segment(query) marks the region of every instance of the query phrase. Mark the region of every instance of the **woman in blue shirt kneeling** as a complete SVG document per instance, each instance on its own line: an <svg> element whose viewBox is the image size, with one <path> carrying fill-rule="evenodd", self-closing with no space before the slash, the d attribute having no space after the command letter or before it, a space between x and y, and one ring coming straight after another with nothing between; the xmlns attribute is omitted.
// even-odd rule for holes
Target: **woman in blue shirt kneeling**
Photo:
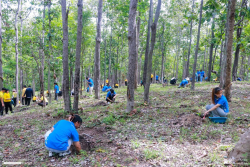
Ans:
<svg viewBox="0 0 250 167"><path fill-rule="evenodd" d="M56 123L45 135L45 144L46 148L49 152L49 156L52 156L52 153L59 153L59 156L62 156L67 155L71 153L71 151L69 150L72 143L73 143L76 148L76 149L79 153L81 149L80 141L79 143L79 137L78 133L76 129L80 128L80 127L82 123L82 119L77 115L73 115L72 113L72 115L69 119L69 121L65 120L61 120Z"/></svg>
<svg viewBox="0 0 250 167"><path fill-rule="evenodd" d="M217 87L213 89L212 94L212 103L214 104L208 105L206 106L206 110L205 115L209 114L211 111L212 116L215 117L226 117L229 112L229 107L228 102L226 98L222 93L223 93L222 89L218 87Z"/></svg>

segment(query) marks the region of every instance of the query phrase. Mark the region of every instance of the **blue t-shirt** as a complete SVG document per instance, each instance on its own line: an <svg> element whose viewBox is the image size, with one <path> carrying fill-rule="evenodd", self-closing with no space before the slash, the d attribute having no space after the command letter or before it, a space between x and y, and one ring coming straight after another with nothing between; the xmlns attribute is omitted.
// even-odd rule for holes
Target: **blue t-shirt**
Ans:
<svg viewBox="0 0 250 167"><path fill-rule="evenodd" d="M222 94L221 98L217 98L215 95L215 104L220 104L220 108L222 108L227 114L229 111L229 107L228 102L225 96L223 95Z"/></svg>
<svg viewBox="0 0 250 167"><path fill-rule="evenodd" d="M115 90L113 94L112 95L110 90L107 94L106 99L111 96L113 99L113 96L117 95L116 94Z"/></svg>
<svg viewBox="0 0 250 167"><path fill-rule="evenodd" d="M77 131L75 127L73 122L70 122L66 120L62 120L58 122L53 126L54 128L53 132L49 135L45 141L45 145L50 148L52 149L64 151L65 150L67 150L68 144L68 140L72 138L73 142L78 142L79 140L79 136Z"/></svg>
<svg viewBox="0 0 250 167"><path fill-rule="evenodd" d="M199 71L196 73L199 75L202 73Z"/></svg>
<svg viewBox="0 0 250 167"><path fill-rule="evenodd" d="M94 85L94 83L92 79L90 77L88 81L89 82L91 82L87 84L89 84L89 87L93 87Z"/></svg>
<svg viewBox="0 0 250 167"><path fill-rule="evenodd" d="M201 76L204 76L205 74L205 72L203 70L201 73Z"/></svg>
<svg viewBox="0 0 250 167"><path fill-rule="evenodd" d="M157 76L156 74L156 80L160 79L159 78L158 74Z"/></svg>
<svg viewBox="0 0 250 167"><path fill-rule="evenodd" d="M185 78L184 81L183 79L180 85L185 86L185 85L189 83L188 82Z"/></svg>
<svg viewBox="0 0 250 167"><path fill-rule="evenodd" d="M196 78L198 76L198 72L196 72L195 74Z"/></svg>
<svg viewBox="0 0 250 167"><path fill-rule="evenodd" d="M59 86L57 85L55 85L54 88L56 91L56 93L59 93Z"/></svg>

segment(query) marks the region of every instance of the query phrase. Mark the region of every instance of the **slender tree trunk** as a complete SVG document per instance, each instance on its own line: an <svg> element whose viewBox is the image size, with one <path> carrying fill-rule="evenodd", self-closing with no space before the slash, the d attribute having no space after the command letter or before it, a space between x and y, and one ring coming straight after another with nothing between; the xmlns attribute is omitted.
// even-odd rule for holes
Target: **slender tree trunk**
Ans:
<svg viewBox="0 0 250 167"><path fill-rule="evenodd" d="M45 38L45 7L46 9L45 1L42 3L44 3L43 6L44 6L43 13L43 26L42 35L42 39L40 47L41 53L41 79L40 77L41 85L41 91L43 95L44 99L45 97L44 90L45 92L44 83L44 70L45 54L45 40L44 42ZM45 108L46 104L45 100L43 100L43 101L43 105Z"/></svg>
<svg viewBox="0 0 250 167"><path fill-rule="evenodd" d="M35 97L35 89L36 91L35 86L35 74L33 72L32 79L32 84L33 94Z"/></svg>
<svg viewBox="0 0 250 167"><path fill-rule="evenodd" d="M148 63L148 56L150 49L150 40L151 28L151 24L153 21L153 0L150 0L150 6L149 13L148 26L147 37L146 46L145 55L144 66L143 77L143 81L144 87L145 87L147 80L147 73L148 69L147 71Z"/></svg>
<svg viewBox="0 0 250 167"><path fill-rule="evenodd" d="M245 59L246 57L244 53L242 53L243 55L242 56L242 60L241 65L240 72L239 76L243 79L244 79L244 71L245 63Z"/></svg>
<svg viewBox="0 0 250 167"><path fill-rule="evenodd" d="M180 46L180 40L182 32L181 33L181 29L179 26L179 36L177 48L176 61L177 62L176 65L176 71L175 78L178 79L178 72L179 68L178 70L179 64L179 60ZM178 19L178 26L179 24L179 17Z"/></svg>
<svg viewBox="0 0 250 167"><path fill-rule="evenodd" d="M107 51L106 46L106 37L104 41L105 53L105 58L103 62L104 62L104 76L103 85L107 84L106 83L105 80L106 82L106 49Z"/></svg>
<svg viewBox="0 0 250 167"><path fill-rule="evenodd" d="M225 95L228 101L231 102L231 71L232 57L232 53L233 35L234 28L235 14L235 8L236 0L229 0L229 6L228 29L228 36L226 52L227 57L226 72L225 90Z"/></svg>
<svg viewBox="0 0 250 167"><path fill-rule="evenodd" d="M111 86L110 80L111 82L111 54L112 40L112 28L113 30L112 25L113 27L112 22L111 20L111 32L110 41L110 45L109 58L109 66L108 77L109 83Z"/></svg>
<svg viewBox="0 0 250 167"><path fill-rule="evenodd" d="M250 63L250 56L248 56L248 63L247 68L248 66L247 71L246 81L249 81L249 76L248 78L249 74L250 69L249 71Z"/></svg>
<svg viewBox="0 0 250 167"><path fill-rule="evenodd" d="M218 45L217 45L215 49L214 57L213 58L212 69L210 70L214 70L214 67L215 59L217 51Z"/></svg>
<svg viewBox="0 0 250 167"><path fill-rule="evenodd" d="M73 109L76 113L78 110L79 95L80 79L80 69L81 55L81 51L82 33L83 23L82 19L83 15L82 9L83 11L83 2L82 0L78 0L78 5L77 3L78 9L78 17L77 34L77 40L76 49L75 66L75 72L74 89L74 100Z"/></svg>
<svg viewBox="0 0 250 167"><path fill-rule="evenodd" d="M222 59L223 47L223 40L221 41L220 52L220 63L219 67L221 68L222 63ZM220 70L221 70L221 69L220 68Z"/></svg>
<svg viewBox="0 0 250 167"><path fill-rule="evenodd" d="M118 84L118 70L116 67L114 70L114 86L117 82ZM119 51L119 37L118 35L118 40L116 41L118 41L116 55L116 64L118 65Z"/></svg>
<svg viewBox="0 0 250 167"><path fill-rule="evenodd" d="M52 21L51 16L51 0L48 0L48 11L49 27L49 50L48 65L48 88L49 98L49 102L50 104L52 100L51 95L51 81L50 66L50 59L52 56L52 50L51 35L51 19Z"/></svg>
<svg viewBox="0 0 250 167"><path fill-rule="evenodd" d="M2 60L2 23L1 25L2 21L2 4L1 6L2 0L0 0L0 91L2 89L3 85L3 75Z"/></svg>
<svg viewBox="0 0 250 167"><path fill-rule="evenodd" d="M69 72L68 55L68 11L69 13L68 9L66 12L66 0L61 0L62 15L63 29L63 84L64 82L63 86L64 86L63 90L64 106L64 110L68 112L70 112L71 111L70 102L69 82Z"/></svg>
<svg viewBox="0 0 250 167"><path fill-rule="evenodd" d="M205 46L204 58L203 65L203 72L205 70L205 66L206 58L206 54L207 46Z"/></svg>
<svg viewBox="0 0 250 167"><path fill-rule="evenodd" d="M94 80L95 84L94 87L95 85L95 97L96 99L100 99L100 51L101 35L101 29L102 13L103 1L101 0L99 0L98 9L98 14L97 31L96 39L95 54L95 76Z"/></svg>
<svg viewBox="0 0 250 167"><path fill-rule="evenodd" d="M165 43L164 37L165 27L164 22L162 26L163 26L163 31L162 32L160 42L161 40L161 52L162 56L161 67L161 81L163 84L164 70L164 64L165 54L164 56L165 52L165 48L164 41Z"/></svg>
<svg viewBox="0 0 250 167"><path fill-rule="evenodd" d="M17 94L19 92L18 89L18 68L19 70L18 61L19 63L18 57L18 53L19 55L18 50L18 30L17 21L18 17L17 19L19 13L20 1L21 0L18 0L18 7L16 11L15 20L15 27L16 41L15 45L16 59L16 90ZM17 104L19 104L18 101L19 103L19 99L18 95L16 100Z"/></svg>
<svg viewBox="0 0 250 167"><path fill-rule="evenodd" d="M141 74L140 76L141 70L142 59L143 49L143 45L140 52L140 58L138 62L138 74L137 75L138 79L137 77L138 84L140 84L141 78Z"/></svg>
<svg viewBox="0 0 250 167"><path fill-rule="evenodd" d="M136 27L136 16L137 6L138 0L131 0L130 2L129 19L128 36L129 54L129 58L128 73L127 77L128 81L127 90L127 106L126 111L129 112L133 110L134 106L134 85L135 79L136 57L138 54L136 43L137 43L136 38L137 34L135 33L137 32Z"/></svg>
<svg viewBox="0 0 250 167"><path fill-rule="evenodd" d="M147 76L147 79L144 91L144 101L148 103L149 103L149 93L150 85L150 81L152 70L152 59L154 48L156 36L157 25L160 13L161 7L161 0L158 0L158 3L155 15L155 17L154 21L151 26L151 30L152 34L151 39L151 44L149 53L148 58Z"/></svg>
<svg viewBox="0 0 250 167"><path fill-rule="evenodd" d="M188 52L187 61L186 72L186 76L184 77L188 77L189 75L189 69L190 55L191 50L192 38L192 23L193 19L191 17L190 30L190 39ZM196 0L193 0L192 9L192 17L194 13L194 1Z"/></svg>
<svg viewBox="0 0 250 167"><path fill-rule="evenodd" d="M195 53L194 58L193 70L192 81L191 90L194 90L195 88L195 76L196 70L197 60L199 47L200 33L201 24L202 16L203 0L201 0L200 9L200 13L199 24L198 29L197 40Z"/></svg>
<svg viewBox="0 0 250 167"><path fill-rule="evenodd" d="M211 79L211 75L212 65L213 54L214 42L214 23L215 21L214 20L215 18L213 13L213 19L211 31L211 42L210 46L209 61L208 76L208 81L212 80Z"/></svg>

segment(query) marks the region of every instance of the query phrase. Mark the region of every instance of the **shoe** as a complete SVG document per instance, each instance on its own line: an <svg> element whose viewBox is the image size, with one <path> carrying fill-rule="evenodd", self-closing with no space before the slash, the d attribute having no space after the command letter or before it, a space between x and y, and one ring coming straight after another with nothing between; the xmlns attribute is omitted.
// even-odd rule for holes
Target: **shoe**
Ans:
<svg viewBox="0 0 250 167"><path fill-rule="evenodd" d="M49 153L49 157L52 157L53 154L50 150Z"/></svg>
<svg viewBox="0 0 250 167"><path fill-rule="evenodd" d="M110 102L106 103L109 104L110 104Z"/></svg>
<svg viewBox="0 0 250 167"><path fill-rule="evenodd" d="M60 157L71 154L71 151L69 149L68 151L61 153L59 153L59 155Z"/></svg>

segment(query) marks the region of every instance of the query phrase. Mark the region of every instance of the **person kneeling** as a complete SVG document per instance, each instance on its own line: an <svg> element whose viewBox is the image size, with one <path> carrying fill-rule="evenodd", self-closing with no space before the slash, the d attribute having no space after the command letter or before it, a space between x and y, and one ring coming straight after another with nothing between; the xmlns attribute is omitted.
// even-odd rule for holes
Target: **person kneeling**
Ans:
<svg viewBox="0 0 250 167"><path fill-rule="evenodd" d="M212 117L226 117L229 112L229 107L228 102L226 98L222 93L223 93L222 89L218 87L217 87L212 90L212 104L206 106L206 110L207 110L204 115L205 116L209 114L211 114Z"/></svg>
<svg viewBox="0 0 250 167"><path fill-rule="evenodd" d="M82 120L80 117L80 116L72 114L72 116L68 118L70 119L68 120L61 120L54 125L51 129L52 130L47 131L44 137L45 137L45 146L46 148L49 152L49 156L52 156L53 152L55 153L59 153L59 156L63 156L67 155L71 153L70 148L72 144L73 143L76 148L79 154L81 147L79 140L79 135L76 129L80 128L81 124L82 124Z"/></svg>
<svg viewBox="0 0 250 167"><path fill-rule="evenodd" d="M189 78L187 78L183 80L182 81L179 86L178 88L183 87L184 88L190 84L189 82Z"/></svg>
<svg viewBox="0 0 250 167"><path fill-rule="evenodd" d="M48 105L48 100L45 98L47 97L43 98L43 94L41 92L40 96L41 96L40 102L37 104L40 106L44 106L43 101L45 99L45 105Z"/></svg>
<svg viewBox="0 0 250 167"><path fill-rule="evenodd" d="M106 100L108 103L108 105L110 101L112 104L115 100L116 96L116 93L113 89L109 89L111 90L107 93Z"/></svg>

